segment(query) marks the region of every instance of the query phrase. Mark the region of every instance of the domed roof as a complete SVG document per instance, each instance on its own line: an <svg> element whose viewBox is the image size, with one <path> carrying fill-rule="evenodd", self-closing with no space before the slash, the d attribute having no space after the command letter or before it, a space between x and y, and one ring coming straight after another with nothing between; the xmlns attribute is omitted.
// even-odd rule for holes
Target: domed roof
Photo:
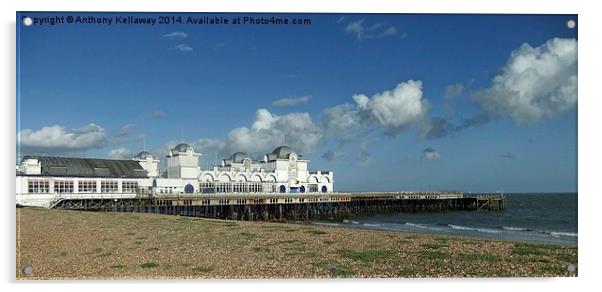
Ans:
<svg viewBox="0 0 602 292"><path fill-rule="evenodd" d="M152 158L152 154L146 151L143 151L139 153L134 157L137 158L144 160L148 157L146 156L151 156Z"/></svg>
<svg viewBox="0 0 602 292"><path fill-rule="evenodd" d="M279 146L272 151L272 154L275 154L277 158L288 159L288 157L291 153L295 153L294 152L289 146Z"/></svg>
<svg viewBox="0 0 602 292"><path fill-rule="evenodd" d="M191 148L191 146L185 143L181 143L177 145L172 149L178 152L186 152L188 148Z"/></svg>
<svg viewBox="0 0 602 292"><path fill-rule="evenodd" d="M231 161L235 163L242 163L243 160L249 158L250 158L249 154L244 152L237 152L233 154L232 154L230 158Z"/></svg>

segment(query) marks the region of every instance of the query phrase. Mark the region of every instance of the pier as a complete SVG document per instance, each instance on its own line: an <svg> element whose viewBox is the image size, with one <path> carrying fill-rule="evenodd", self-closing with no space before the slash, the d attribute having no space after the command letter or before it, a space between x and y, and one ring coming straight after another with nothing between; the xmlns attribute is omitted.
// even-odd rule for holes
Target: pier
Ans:
<svg viewBox="0 0 602 292"><path fill-rule="evenodd" d="M324 219L340 219L359 214L372 214L392 212L406 212L410 213L427 212L469 211L503 211L506 207L506 199L504 195L489 195L485 196L467 195L457 192L352 192L342 193L313 194L238 193L157 195L140 193L133 196L124 196L101 194L80 194L62 195L56 198L49 207L54 208L73 210L156 213L174 215L249 221L261 220L272 221L302 221Z"/></svg>

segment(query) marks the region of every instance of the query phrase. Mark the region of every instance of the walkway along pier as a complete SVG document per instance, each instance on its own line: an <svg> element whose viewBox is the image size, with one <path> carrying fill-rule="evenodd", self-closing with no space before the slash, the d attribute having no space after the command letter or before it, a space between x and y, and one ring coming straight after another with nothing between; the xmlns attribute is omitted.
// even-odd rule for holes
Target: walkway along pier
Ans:
<svg viewBox="0 0 602 292"><path fill-rule="evenodd" d="M503 211L506 207L506 199L504 195L488 195L484 196L468 195L457 192L354 192L342 193L312 194L230 193L186 195L182 194L175 195L137 194L133 197L102 194L63 194L57 197L49 207L58 209L124 212L141 212L236 220L268 220L273 221L329 219L340 219L351 215L392 212L442 212L463 210L480 211L478 210Z"/></svg>

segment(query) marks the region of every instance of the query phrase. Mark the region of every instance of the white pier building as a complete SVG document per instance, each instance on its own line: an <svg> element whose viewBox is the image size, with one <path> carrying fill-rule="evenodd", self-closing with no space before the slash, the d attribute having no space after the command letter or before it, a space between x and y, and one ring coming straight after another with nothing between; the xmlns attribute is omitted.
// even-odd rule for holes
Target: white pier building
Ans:
<svg viewBox="0 0 602 292"><path fill-rule="evenodd" d="M201 169L199 162L202 156L189 145L182 143L171 149L166 157L166 170L161 174L159 167L160 160L149 152L143 151L130 160L119 160L88 158L76 158L41 156L32 155L23 157L16 170L16 194L17 204L29 206L42 206L47 207L59 198L133 198L140 194L151 194L155 196L186 195L205 195L231 193L238 194L273 193L333 193L333 171L308 171L308 161L288 146L281 146L264 155L263 160L253 160L247 153L238 152L221 161L221 165L208 169Z"/></svg>

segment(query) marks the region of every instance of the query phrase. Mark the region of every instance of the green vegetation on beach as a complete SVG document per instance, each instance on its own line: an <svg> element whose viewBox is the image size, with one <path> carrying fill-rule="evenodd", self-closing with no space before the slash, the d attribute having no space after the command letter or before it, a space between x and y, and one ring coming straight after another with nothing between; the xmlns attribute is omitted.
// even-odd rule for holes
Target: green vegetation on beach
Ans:
<svg viewBox="0 0 602 292"><path fill-rule="evenodd" d="M394 232L263 222L239 222L152 214L85 212L28 208L19 208L17 212L17 277L23 279L96 279L123 278L131 279L154 278L276 278L375 277L489 277L512 276L529 277L552 276L576 276L577 272L569 272L566 267L570 264L577 266L577 247L566 246ZM33 276L26 276L19 273L24 266L33 266Z"/></svg>

